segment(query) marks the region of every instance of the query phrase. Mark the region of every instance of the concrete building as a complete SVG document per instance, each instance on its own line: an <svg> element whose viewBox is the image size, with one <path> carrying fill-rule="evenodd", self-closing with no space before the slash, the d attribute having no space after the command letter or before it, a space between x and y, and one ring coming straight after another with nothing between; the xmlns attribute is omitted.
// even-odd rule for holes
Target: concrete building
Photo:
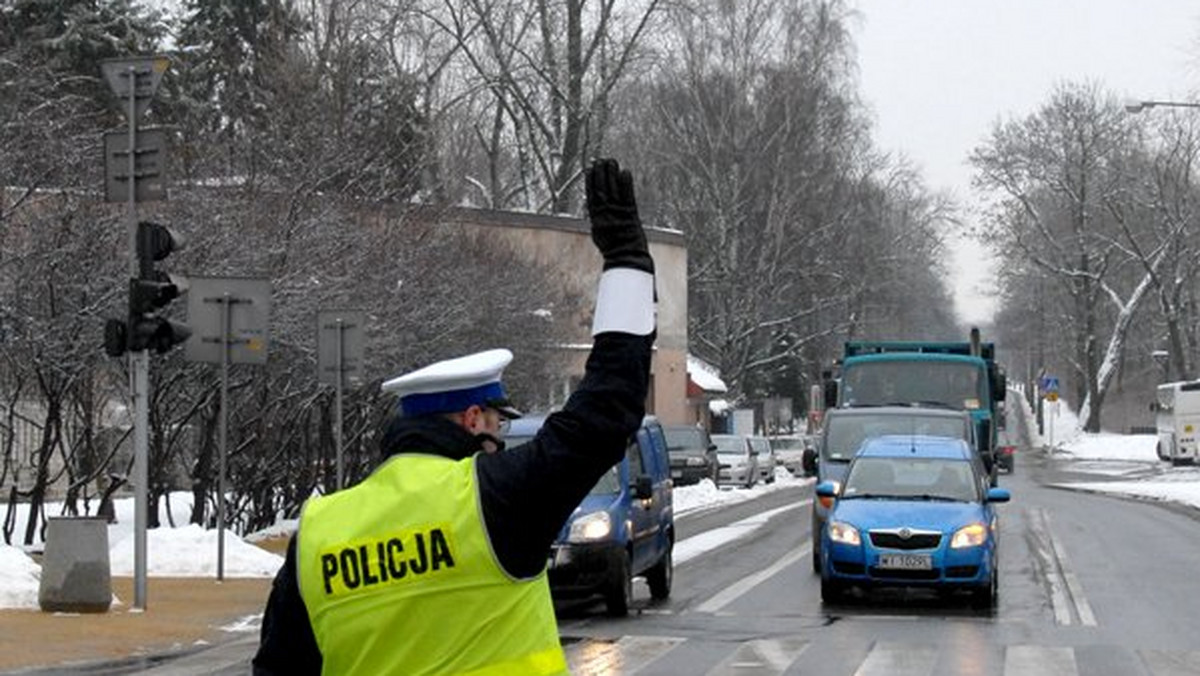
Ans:
<svg viewBox="0 0 1200 676"><path fill-rule="evenodd" d="M556 271L566 288L585 297L594 295L601 271L601 259L590 239L590 226L586 220L572 217L462 208L455 208L438 214L436 221L446 227L455 228L472 237L486 238L497 247L506 247L520 258ZM647 236L656 267L658 322L656 348L652 364L652 381L647 410L666 424L696 423L694 402L689 403L687 360L687 250L682 232L646 227ZM591 337L583 330L565 349L578 355L571 361L570 373L563 374L562 391L568 393L581 376ZM580 326L590 326L590 319Z"/></svg>

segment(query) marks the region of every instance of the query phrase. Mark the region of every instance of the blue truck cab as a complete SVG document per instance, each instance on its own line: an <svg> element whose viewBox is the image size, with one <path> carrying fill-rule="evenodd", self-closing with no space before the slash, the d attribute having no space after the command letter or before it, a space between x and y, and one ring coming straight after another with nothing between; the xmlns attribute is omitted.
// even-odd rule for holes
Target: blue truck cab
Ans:
<svg viewBox="0 0 1200 676"><path fill-rule="evenodd" d="M624 458L601 478L564 524L548 555L548 577L552 595L557 599L603 598L609 616L627 615L633 596L633 578L644 575L653 599L666 599L670 593L673 575L672 553L675 537L671 472L663 428L655 418L648 415L630 440ZM517 445L533 437L544 422L546 416L527 416L513 422L505 442L510 445Z"/></svg>

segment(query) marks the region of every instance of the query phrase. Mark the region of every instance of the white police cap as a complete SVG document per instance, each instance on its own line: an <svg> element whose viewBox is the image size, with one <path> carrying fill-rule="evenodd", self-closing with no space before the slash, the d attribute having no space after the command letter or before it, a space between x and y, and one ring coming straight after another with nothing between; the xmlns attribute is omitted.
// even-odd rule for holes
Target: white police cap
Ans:
<svg viewBox="0 0 1200 676"><path fill-rule="evenodd" d="M399 398L402 413L406 416L462 411L474 404L499 410L507 418L518 418L522 413L510 403L501 381L503 370L514 358L508 349L493 349L453 359L440 361L404 375L385 381L380 389L396 394Z"/></svg>

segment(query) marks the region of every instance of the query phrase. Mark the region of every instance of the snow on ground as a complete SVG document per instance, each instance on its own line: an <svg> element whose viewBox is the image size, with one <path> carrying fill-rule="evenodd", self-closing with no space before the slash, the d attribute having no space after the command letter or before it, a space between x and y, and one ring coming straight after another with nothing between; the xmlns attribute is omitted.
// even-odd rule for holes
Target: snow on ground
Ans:
<svg viewBox="0 0 1200 676"><path fill-rule="evenodd" d="M147 576L155 577L216 577L218 542L218 531L180 522L191 512L191 492L177 492L170 495L170 511L177 525L146 530ZM7 546L0 541L0 608L38 608L37 598L41 567L20 547ZM224 576L229 578L250 577L273 577L283 561L282 557L249 543L230 530L224 532ZM108 525L110 571L113 576L132 576L134 572L134 499L127 498L114 501L117 523ZM14 539L23 533L28 511L18 506L16 517L17 528ZM52 518L61 513L61 503L47 503L46 514ZM167 504L160 505L160 522L169 524ZM40 551L44 545L40 540L31 549Z"/></svg>
<svg viewBox="0 0 1200 676"><path fill-rule="evenodd" d="M1038 436L1029 408L1025 407L1031 437L1034 445L1049 445L1053 438L1054 457L1071 461L1076 469L1090 473L1114 476L1114 480L1063 483L1057 485L1071 489L1125 495L1154 500L1175 502L1200 508L1200 468L1184 466L1174 467L1158 458L1156 452L1157 437L1152 434L1083 433L1078 431L1078 419L1065 403L1060 401L1051 427L1048 417L1043 436Z"/></svg>

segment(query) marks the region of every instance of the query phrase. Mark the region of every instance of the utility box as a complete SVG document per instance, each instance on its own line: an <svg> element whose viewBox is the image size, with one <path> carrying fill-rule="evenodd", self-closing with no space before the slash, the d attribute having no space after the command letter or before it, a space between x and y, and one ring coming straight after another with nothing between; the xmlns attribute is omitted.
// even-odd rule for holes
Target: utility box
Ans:
<svg viewBox="0 0 1200 676"><path fill-rule="evenodd" d="M48 612L101 613L109 611L112 599L112 593L107 524L107 518L98 517L57 517L49 519L45 547L43 554L38 599L41 610Z"/></svg>

